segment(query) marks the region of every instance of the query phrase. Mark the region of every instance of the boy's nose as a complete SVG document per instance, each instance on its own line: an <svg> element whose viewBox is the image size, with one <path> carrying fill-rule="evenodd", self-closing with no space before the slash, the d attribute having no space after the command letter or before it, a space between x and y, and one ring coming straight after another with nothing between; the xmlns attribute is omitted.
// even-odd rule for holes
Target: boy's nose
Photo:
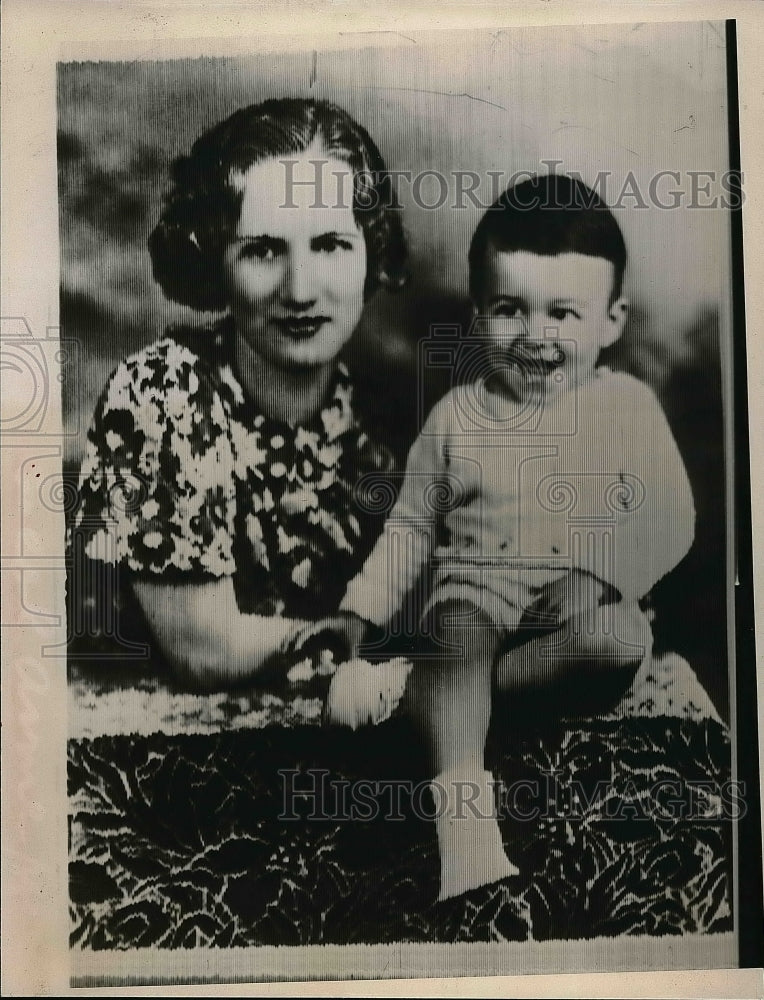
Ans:
<svg viewBox="0 0 764 1000"><path fill-rule="evenodd" d="M559 328L546 317L535 317L531 316L525 322L525 327L527 339L539 345L550 344L556 340Z"/></svg>
<svg viewBox="0 0 764 1000"><path fill-rule="evenodd" d="M564 353L557 342L551 339L544 340L536 345L536 354L540 360L547 364L558 364L564 356Z"/></svg>
<svg viewBox="0 0 764 1000"><path fill-rule="evenodd" d="M535 353L546 360L552 361L560 350L559 327L547 318L529 322L527 337Z"/></svg>

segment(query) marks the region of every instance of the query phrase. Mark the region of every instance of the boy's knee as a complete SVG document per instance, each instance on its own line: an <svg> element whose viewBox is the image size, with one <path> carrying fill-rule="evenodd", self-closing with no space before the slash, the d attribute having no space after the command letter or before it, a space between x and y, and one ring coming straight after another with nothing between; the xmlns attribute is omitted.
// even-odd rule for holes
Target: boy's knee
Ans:
<svg viewBox="0 0 764 1000"><path fill-rule="evenodd" d="M584 624L581 634L584 651L589 653L593 660L601 662L603 667L626 668L638 666L652 649L652 631L648 620L636 602L621 602L599 607Z"/></svg>
<svg viewBox="0 0 764 1000"><path fill-rule="evenodd" d="M450 598L434 605L423 618L420 628L420 649L430 653L437 653L446 660L455 658L458 662L470 656L486 654L497 643L496 628L491 619L480 609L470 601Z"/></svg>

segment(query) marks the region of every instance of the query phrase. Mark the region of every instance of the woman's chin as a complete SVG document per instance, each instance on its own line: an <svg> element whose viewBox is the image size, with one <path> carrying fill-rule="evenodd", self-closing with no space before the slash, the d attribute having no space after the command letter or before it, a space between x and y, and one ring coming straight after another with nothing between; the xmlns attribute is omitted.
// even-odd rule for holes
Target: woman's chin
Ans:
<svg viewBox="0 0 764 1000"><path fill-rule="evenodd" d="M342 346L329 345L307 341L300 341L277 353L274 359L280 367L304 370L324 367L335 362Z"/></svg>
<svg viewBox="0 0 764 1000"><path fill-rule="evenodd" d="M295 337L280 333L273 337L264 338L251 345L251 349L273 368L283 370L307 370L321 368L334 363L351 334L343 336L333 329L323 329L310 336Z"/></svg>
<svg viewBox="0 0 764 1000"><path fill-rule="evenodd" d="M323 326L310 336L293 336L282 332L273 343L274 349L283 356L285 360L290 361L301 366L321 366L335 361L343 348L352 335L353 327L347 328L330 323Z"/></svg>

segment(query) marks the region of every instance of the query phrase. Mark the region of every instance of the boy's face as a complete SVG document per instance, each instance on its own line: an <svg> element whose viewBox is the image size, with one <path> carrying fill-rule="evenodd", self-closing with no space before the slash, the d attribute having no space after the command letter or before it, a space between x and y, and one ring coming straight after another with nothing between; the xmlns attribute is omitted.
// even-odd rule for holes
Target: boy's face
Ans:
<svg viewBox="0 0 764 1000"><path fill-rule="evenodd" d="M534 396L546 398L581 384L591 376L601 350L615 341L621 335L627 312L627 301L621 298L611 303L614 266L607 259L569 252L551 256L522 251L499 251L489 246L485 259L482 300L477 304L479 316L489 318L486 329L489 338L493 377L497 388L519 398Z"/></svg>

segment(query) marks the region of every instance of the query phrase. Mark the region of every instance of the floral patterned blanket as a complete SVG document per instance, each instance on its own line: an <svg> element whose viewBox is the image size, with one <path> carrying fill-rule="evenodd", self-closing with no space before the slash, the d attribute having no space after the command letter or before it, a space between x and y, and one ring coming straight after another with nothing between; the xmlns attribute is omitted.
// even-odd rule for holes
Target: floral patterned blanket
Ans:
<svg viewBox="0 0 764 1000"><path fill-rule="evenodd" d="M168 692L152 681L111 690L74 675L70 690L69 786L71 943L85 949L167 948L366 943L543 940L633 934L713 933L731 930L732 818L735 804L728 733L686 662L669 654L636 679L629 693L608 717L503 727L490 740L502 831L508 853L521 870L519 876L445 903L435 903L438 869L433 824L428 820L423 767L403 718L357 732L316 726L320 706L309 698L290 700L255 694L198 698Z"/></svg>

